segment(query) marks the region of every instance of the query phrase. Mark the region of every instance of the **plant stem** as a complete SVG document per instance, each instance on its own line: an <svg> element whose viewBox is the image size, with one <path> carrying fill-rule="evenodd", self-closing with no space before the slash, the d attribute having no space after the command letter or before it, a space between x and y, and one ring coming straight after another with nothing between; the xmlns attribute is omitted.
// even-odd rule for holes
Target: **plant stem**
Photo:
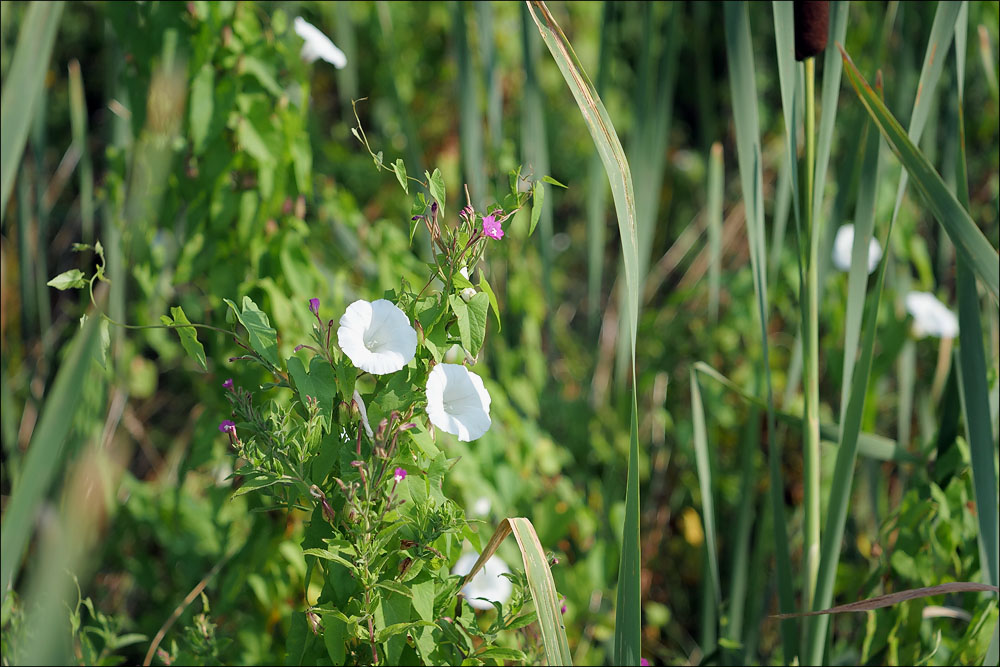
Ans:
<svg viewBox="0 0 1000 667"><path fill-rule="evenodd" d="M808 58L804 61L805 71L805 153L802 168L804 226L809 245L805 279L801 297L803 308L803 352L805 381L804 430L804 543L805 561L804 608L811 610L813 606L820 555L820 445L819 422L818 353L818 247L821 237L816 212L813 205L815 150L815 58Z"/></svg>

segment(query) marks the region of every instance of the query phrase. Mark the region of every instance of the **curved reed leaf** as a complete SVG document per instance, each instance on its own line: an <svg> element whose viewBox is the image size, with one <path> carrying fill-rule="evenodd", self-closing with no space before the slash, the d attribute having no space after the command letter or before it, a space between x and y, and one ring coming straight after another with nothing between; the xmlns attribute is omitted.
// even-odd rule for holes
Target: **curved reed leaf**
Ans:
<svg viewBox="0 0 1000 667"><path fill-rule="evenodd" d="M0 598L6 598L10 586L20 568L21 556L28 543L38 505L42 500L62 463L74 415L84 394L81 390L98 348L101 317L92 314L70 343L70 351L62 365L46 398L39 422L33 433L25 459L23 470L6 507L0 532Z"/></svg>
<svg viewBox="0 0 1000 667"><path fill-rule="evenodd" d="M939 221L958 251L960 259L968 264L993 297L994 301L1000 300L1000 257L965 209L948 189L942 178L922 153L907 136L902 127L861 74L844 48L838 45L841 51L847 75L859 98L879 128L890 146L910 175L934 217Z"/></svg>
<svg viewBox="0 0 1000 667"><path fill-rule="evenodd" d="M544 41L572 92L600 155L610 182L618 220L626 278L625 311L629 325L632 392L630 443L626 483L625 520L617 599L614 660L616 664L637 664L640 659L641 629L641 592L640 588L641 558L639 515L638 424L635 363L635 347L639 301L639 287L638 276L640 268L637 236L635 195L628 161L612 122L596 90L584 71L569 42L544 2L532 1L526 4Z"/></svg>
<svg viewBox="0 0 1000 667"><path fill-rule="evenodd" d="M31 123L35 117L34 109L43 90L46 72L63 7L63 2L41 2L29 4L19 34L10 67L4 80L2 99L0 103L0 220L4 214Z"/></svg>
<svg viewBox="0 0 1000 667"><path fill-rule="evenodd" d="M801 613L775 615L774 618L783 618L826 615L853 612L864 612L886 607L910 600L925 597L964 592L987 592L1000 593L1000 589L994 586L971 582L952 582L933 586L907 590L840 605L826 609Z"/></svg>
<svg viewBox="0 0 1000 667"><path fill-rule="evenodd" d="M505 518L497 528L470 572L466 576L462 586L471 581L508 535L513 534L521 553L530 592L535 606L548 665L572 665L572 655L569 650L560 604L545 552L531 523L527 518Z"/></svg>

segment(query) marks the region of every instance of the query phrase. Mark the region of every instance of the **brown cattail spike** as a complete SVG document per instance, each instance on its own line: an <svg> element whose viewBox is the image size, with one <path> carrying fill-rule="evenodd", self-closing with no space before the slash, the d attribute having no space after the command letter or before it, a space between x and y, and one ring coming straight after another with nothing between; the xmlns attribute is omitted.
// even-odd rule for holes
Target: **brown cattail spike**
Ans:
<svg viewBox="0 0 1000 667"><path fill-rule="evenodd" d="M801 61L821 53L826 47L828 35L829 15L829 2L825 0L794 0L795 56L796 60Z"/></svg>

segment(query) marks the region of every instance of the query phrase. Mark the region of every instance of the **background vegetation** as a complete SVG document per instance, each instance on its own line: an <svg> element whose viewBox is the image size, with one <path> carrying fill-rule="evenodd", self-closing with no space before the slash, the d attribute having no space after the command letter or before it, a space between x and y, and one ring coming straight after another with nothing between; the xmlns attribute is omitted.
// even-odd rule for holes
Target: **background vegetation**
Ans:
<svg viewBox="0 0 1000 667"><path fill-rule="evenodd" d="M516 3L69 3L44 24L28 22L29 3L4 2L1 13L5 173L13 178L2 225L2 489L4 508L3 661L139 662L175 608L201 586L159 645L178 663L296 663L290 647L304 640L307 587L299 513L271 510L251 495L233 498L232 455L217 427L229 410L221 385L228 376L244 387L267 382L267 374L228 360L240 352L224 334L202 334L208 370L191 361L171 331L80 326L88 295L47 288L49 278L74 267L91 272L97 259L72 244L102 242L112 286L97 296L113 320L147 326L180 304L191 320L225 326L225 299L248 295L272 317L284 358L308 338L311 296L329 312L422 277L430 249L426 235L409 240L409 202L352 135L354 99L372 149L404 158L412 173L440 167L456 215L464 183L480 208L507 190L510 169L554 177L569 188L546 188L544 212L533 236L527 211L509 222L486 271L504 313L477 366L493 397L493 428L474 444L448 440L448 456L460 457L444 492L481 515L486 536L502 517L526 516L560 562L552 571L567 608L564 618L576 664L611 663L631 410L622 259L607 179L583 120L525 7ZM734 122L745 112L733 98L727 53L735 47L720 3L555 3L551 4L622 137L635 182L641 307L636 340L642 564L642 654L656 663L791 661L779 632L774 527L768 508L768 452L777 452L796 592L802 587L804 492L798 255L772 5L748 6L759 124L763 246L749 244ZM909 290L931 291L957 311L956 253L949 237L911 186L892 230L861 432L879 436L858 458L834 592L836 603L951 581L985 581L978 515L956 341L913 337L902 299ZM918 146L948 183L955 186L962 151L968 168L968 212L995 252L1000 244L996 2L969 2L963 97L950 48ZM835 431L841 417L849 277L828 267L834 232L854 214L865 184L874 182L876 235L884 240L902 169L885 145L875 182L864 165L865 138L876 131L852 87L842 82L822 199L819 281L819 417ZM839 663L981 663L996 632L996 595L964 593L834 618L826 660ZM880 73L886 105L908 127L937 4L852 3L843 44L868 82ZM977 295L983 329L995 504L1000 323L995 298ZM302 63L291 22L299 14L325 31L347 55L347 68ZM769 372L780 420L768 438L761 337L751 255L759 251L767 281ZM17 40L40 45L32 79L10 79ZM26 120L24 157L8 160L7 125L16 116ZM831 487L837 447L823 442L823 504ZM718 588L706 544L706 511L715 518ZM11 506L19 484L36 490L30 513ZM717 370L753 400L695 370L696 361ZM7 546L16 523L32 536L24 554ZM704 434L691 410L694 386L705 409ZM696 463L699 439L708 445L708 478ZM965 147L958 139L963 100Z"/></svg>

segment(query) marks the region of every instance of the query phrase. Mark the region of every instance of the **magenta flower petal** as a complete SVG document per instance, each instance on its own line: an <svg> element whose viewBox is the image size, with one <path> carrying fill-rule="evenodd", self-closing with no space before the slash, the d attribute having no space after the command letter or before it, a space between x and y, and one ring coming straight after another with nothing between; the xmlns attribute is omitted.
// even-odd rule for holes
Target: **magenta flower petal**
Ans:
<svg viewBox="0 0 1000 667"><path fill-rule="evenodd" d="M309 310L315 314L318 315L319 308L320 304L320 300L317 298L311 298L309 301Z"/></svg>
<svg viewBox="0 0 1000 667"><path fill-rule="evenodd" d="M236 425L233 421L229 420L223 420L219 425L219 431L226 433L231 432L235 432Z"/></svg>
<svg viewBox="0 0 1000 667"><path fill-rule="evenodd" d="M482 222L483 226L483 233L487 236L496 240L502 239L504 235L500 222L496 220L496 216L492 215L483 216Z"/></svg>
<svg viewBox="0 0 1000 667"><path fill-rule="evenodd" d="M396 483L402 482L407 477L407 471L403 468L397 467L394 472L394 478Z"/></svg>
<svg viewBox="0 0 1000 667"><path fill-rule="evenodd" d="M232 390L234 385L233 380L230 378L224 381L222 385L225 389L230 390Z"/></svg>

